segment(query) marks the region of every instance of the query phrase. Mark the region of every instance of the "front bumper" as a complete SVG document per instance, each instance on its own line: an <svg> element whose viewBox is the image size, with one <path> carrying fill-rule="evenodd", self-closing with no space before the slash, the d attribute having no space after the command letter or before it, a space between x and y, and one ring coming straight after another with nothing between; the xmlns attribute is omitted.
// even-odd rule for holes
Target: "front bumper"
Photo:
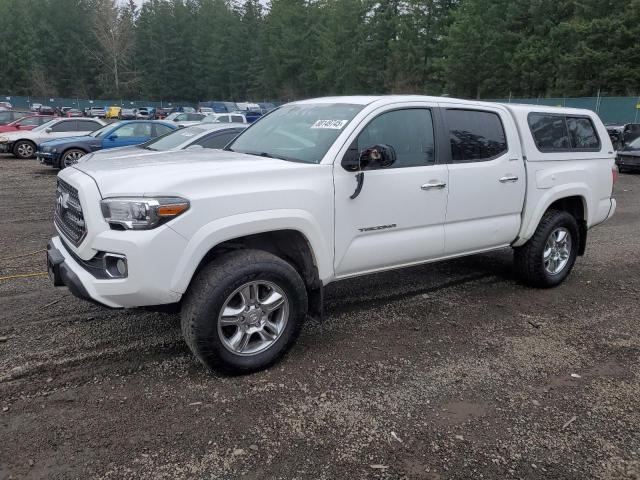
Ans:
<svg viewBox="0 0 640 480"><path fill-rule="evenodd" d="M0 153L11 153L13 150L13 142L9 142L7 143L1 143L0 146Z"/></svg>
<svg viewBox="0 0 640 480"><path fill-rule="evenodd" d="M59 157L58 153L37 151L36 154L36 158L40 164L46 165L55 166L59 164Z"/></svg>
<svg viewBox="0 0 640 480"><path fill-rule="evenodd" d="M118 240L118 234L130 234L143 233L130 231L125 232L109 231L96 237L96 244L101 252L107 251L119 254L128 259L128 273L126 278L101 278L91 266L91 261L84 261L70 251L71 247L67 246L58 236L51 239L47 248L47 266L54 285L68 287L71 293L80 298L114 308L129 308L177 303L183 294L171 290L170 285L180 255L168 255L159 251L166 249L171 252L183 252L186 241L171 229L165 227L162 232L156 232L149 239L149 243L138 240ZM155 249L152 244L159 245Z"/></svg>

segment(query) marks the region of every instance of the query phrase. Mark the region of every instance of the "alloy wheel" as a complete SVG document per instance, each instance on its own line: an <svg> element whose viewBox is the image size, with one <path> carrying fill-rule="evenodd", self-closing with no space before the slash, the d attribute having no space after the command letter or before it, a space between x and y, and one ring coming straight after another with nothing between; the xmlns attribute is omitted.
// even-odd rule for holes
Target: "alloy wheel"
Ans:
<svg viewBox="0 0 640 480"><path fill-rule="evenodd" d="M218 318L218 334L225 348L235 354L246 356L254 355L264 351L269 348L279 339L287 324L289 316L289 301L283 290L272 282L258 280L246 283L234 291L225 301Z"/></svg>

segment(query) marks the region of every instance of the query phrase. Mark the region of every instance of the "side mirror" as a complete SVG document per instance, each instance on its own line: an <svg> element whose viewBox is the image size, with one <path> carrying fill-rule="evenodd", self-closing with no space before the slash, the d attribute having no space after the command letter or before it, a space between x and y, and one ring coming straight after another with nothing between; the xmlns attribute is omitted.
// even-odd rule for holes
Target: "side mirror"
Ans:
<svg viewBox="0 0 640 480"><path fill-rule="evenodd" d="M107 138L108 140L113 141L117 140L118 136L118 135L114 133L114 134L109 135Z"/></svg>
<svg viewBox="0 0 640 480"><path fill-rule="evenodd" d="M378 144L371 147L366 148L356 155L355 154L357 150L350 149L342 160L342 165L346 170L350 171L383 169L391 167L396 161L396 154L394 148L390 145L382 144Z"/></svg>
<svg viewBox="0 0 640 480"><path fill-rule="evenodd" d="M52 132L52 128L50 127L46 128L45 131L46 133L50 133Z"/></svg>

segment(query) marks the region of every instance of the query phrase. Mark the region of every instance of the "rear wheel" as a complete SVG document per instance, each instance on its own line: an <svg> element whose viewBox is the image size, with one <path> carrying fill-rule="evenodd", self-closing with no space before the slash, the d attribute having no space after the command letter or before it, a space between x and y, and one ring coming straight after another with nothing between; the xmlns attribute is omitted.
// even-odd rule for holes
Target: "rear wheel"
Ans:
<svg viewBox="0 0 640 480"><path fill-rule="evenodd" d="M80 158L86 154L83 150L77 149L70 149L65 152L62 156L60 163L60 168L65 168L75 164Z"/></svg>
<svg viewBox="0 0 640 480"><path fill-rule="evenodd" d="M563 282L570 273L576 260L579 241L579 231L576 219L569 212L554 210L549 210L543 216L534 234L524 246L516 248L514 258L516 268L522 280L529 285L540 288L548 288L556 286Z"/></svg>
<svg viewBox="0 0 640 480"><path fill-rule="evenodd" d="M33 142L26 140L20 140L15 143L13 147L13 152L14 156L21 159L25 159L32 158L35 154L36 150L36 146Z"/></svg>
<svg viewBox="0 0 640 480"><path fill-rule="evenodd" d="M196 275L185 297L181 313L183 335L192 352L206 367L233 373L246 373L267 368L286 353L297 337L307 312L307 296L305 286L300 276L291 265L275 255L257 250L242 250L227 254L213 261Z"/></svg>

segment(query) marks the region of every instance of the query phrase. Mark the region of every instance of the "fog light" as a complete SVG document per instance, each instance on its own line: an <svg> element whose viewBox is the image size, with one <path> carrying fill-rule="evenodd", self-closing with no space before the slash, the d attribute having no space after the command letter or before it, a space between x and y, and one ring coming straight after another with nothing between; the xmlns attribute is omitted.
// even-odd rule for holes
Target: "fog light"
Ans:
<svg viewBox="0 0 640 480"><path fill-rule="evenodd" d="M126 278L128 274L127 258L123 255L109 253L105 253L103 258L104 262L104 268L107 274L112 278Z"/></svg>

